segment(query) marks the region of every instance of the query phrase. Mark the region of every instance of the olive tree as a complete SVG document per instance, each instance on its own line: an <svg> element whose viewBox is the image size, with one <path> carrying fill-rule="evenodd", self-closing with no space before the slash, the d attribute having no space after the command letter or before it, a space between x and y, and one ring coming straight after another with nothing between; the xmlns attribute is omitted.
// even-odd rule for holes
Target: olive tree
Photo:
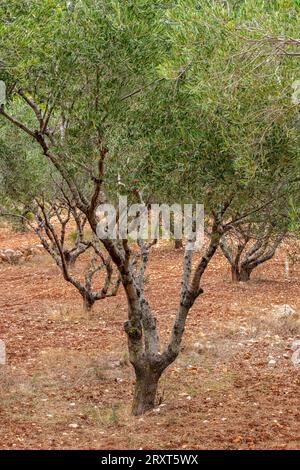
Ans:
<svg viewBox="0 0 300 470"><path fill-rule="evenodd" d="M114 202L121 191L132 196L146 194L146 200L184 202L204 202L206 209L206 227L208 241L201 254L194 250L193 236L186 240L183 260L182 277L175 320L166 346L161 350L156 319L146 295L145 273L152 243L138 238L139 257L126 235L116 239L102 237L100 240L118 271L128 304L128 318L124 326L128 340L129 356L135 372L136 380L132 413L138 415L154 407L159 379L163 372L178 356L188 314L202 292L202 277L218 248L222 236L240 221L267 204L269 170L265 179L265 191L253 191L257 171L264 172L264 154L256 150L275 123L269 112L270 103L281 105L287 101L280 82L272 77L267 63L244 63L241 77L239 59L242 18L233 16L223 4L204 2L201 6L195 1L138 2L98 1L72 2L72 9L61 0L54 3L35 0L31 2L11 2L11 6L1 6L2 22L0 29L1 60L8 91L7 105L1 107L0 118L27 136L28 142L40 149L50 166L59 174L76 209L85 216L95 235L100 221L96 210L103 201ZM255 109L250 114L249 103L256 94ZM280 129L287 131L284 119ZM286 105L288 120L292 113ZM29 110L24 115L18 107Z"/></svg>
<svg viewBox="0 0 300 470"><path fill-rule="evenodd" d="M273 258L278 247L284 238L286 234L285 232L277 233L273 231L271 226L265 225L263 229L251 226L251 224L245 224L245 226L236 228L230 232L230 238L223 236L220 242L220 247L223 253L230 265L231 269L232 281L248 281L254 269L265 262Z"/></svg>

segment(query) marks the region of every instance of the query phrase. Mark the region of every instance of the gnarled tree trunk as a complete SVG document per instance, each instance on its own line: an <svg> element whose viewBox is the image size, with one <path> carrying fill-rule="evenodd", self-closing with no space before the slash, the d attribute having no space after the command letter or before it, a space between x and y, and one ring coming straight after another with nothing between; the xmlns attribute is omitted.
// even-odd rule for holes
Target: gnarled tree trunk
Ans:
<svg viewBox="0 0 300 470"><path fill-rule="evenodd" d="M83 296L83 307L86 312L91 312L93 308L94 302L95 304L95 299L91 296Z"/></svg>
<svg viewBox="0 0 300 470"><path fill-rule="evenodd" d="M153 371L149 367L144 370L139 372L135 371L136 375L136 379L132 409L132 414L136 416L144 413L149 410L153 409L155 405L155 401L157 393L158 384L161 374L160 372Z"/></svg>
<svg viewBox="0 0 300 470"><path fill-rule="evenodd" d="M175 244L174 242L175 249L182 249L183 247L183 243L181 239L175 239Z"/></svg>
<svg viewBox="0 0 300 470"><path fill-rule="evenodd" d="M250 267L246 266L242 266L239 273L239 278L238 280L242 282L246 282L250 280L250 278L252 270Z"/></svg>
<svg viewBox="0 0 300 470"><path fill-rule="evenodd" d="M219 223L215 223L213 227L213 233L208 247L204 255L198 263L192 277L192 264L193 242L188 241L185 247L184 264L182 278L180 301L173 327L170 340L165 350L160 353L156 322L149 305L144 295L144 271L148 257L148 252L146 246L141 242L142 263L139 277L135 278L135 282L131 283L129 271L125 278L125 285L129 307L129 320L125 322L124 328L128 338L129 357L136 373L136 380L132 410L133 415L141 415L155 406L155 400L160 377L164 371L178 356L187 316L194 302L203 291L200 285L201 278L211 259L214 255L218 247L221 234L219 232ZM135 285L139 290L132 289Z"/></svg>
<svg viewBox="0 0 300 470"><path fill-rule="evenodd" d="M233 282L239 282L241 280L240 277L240 272L237 266L231 266L231 277Z"/></svg>

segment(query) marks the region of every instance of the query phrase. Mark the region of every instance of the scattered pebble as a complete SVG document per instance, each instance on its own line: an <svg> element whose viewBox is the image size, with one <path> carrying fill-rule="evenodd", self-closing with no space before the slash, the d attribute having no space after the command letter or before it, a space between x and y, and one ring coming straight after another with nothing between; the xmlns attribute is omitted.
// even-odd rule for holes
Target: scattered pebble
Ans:
<svg viewBox="0 0 300 470"><path fill-rule="evenodd" d="M294 351L296 351L299 347L300 349L300 340L294 340L291 345L291 349Z"/></svg>

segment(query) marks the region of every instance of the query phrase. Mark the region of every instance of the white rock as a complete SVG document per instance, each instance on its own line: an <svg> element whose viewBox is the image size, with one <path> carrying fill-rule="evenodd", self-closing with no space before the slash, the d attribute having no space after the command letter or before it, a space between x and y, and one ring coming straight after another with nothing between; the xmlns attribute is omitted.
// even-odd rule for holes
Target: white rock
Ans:
<svg viewBox="0 0 300 470"><path fill-rule="evenodd" d="M294 366L297 367L300 365L300 348L298 348L292 355L291 360Z"/></svg>
<svg viewBox="0 0 300 470"><path fill-rule="evenodd" d="M3 253L8 256L13 256L15 253L15 251L11 249L6 249L2 250Z"/></svg>
<svg viewBox="0 0 300 470"><path fill-rule="evenodd" d="M6 363L6 351L5 344L3 340L0 340L0 365L5 365Z"/></svg>
<svg viewBox="0 0 300 470"><path fill-rule="evenodd" d="M273 308L273 313L275 313L282 316L287 316L291 315L295 313L295 309L288 304L280 304L278 305L274 305Z"/></svg>
<svg viewBox="0 0 300 470"><path fill-rule="evenodd" d="M274 367L276 364L276 360L272 359L268 362L268 364L270 367Z"/></svg>
<svg viewBox="0 0 300 470"><path fill-rule="evenodd" d="M291 349L294 351L296 351L299 347L300 349L300 340L294 340L291 345Z"/></svg>
<svg viewBox="0 0 300 470"><path fill-rule="evenodd" d="M197 353L200 354L204 351L205 347L203 344L204 343L199 342L195 342L193 346Z"/></svg>
<svg viewBox="0 0 300 470"><path fill-rule="evenodd" d="M70 423L69 426L70 428L74 428L75 429L79 427L80 426L76 423Z"/></svg>

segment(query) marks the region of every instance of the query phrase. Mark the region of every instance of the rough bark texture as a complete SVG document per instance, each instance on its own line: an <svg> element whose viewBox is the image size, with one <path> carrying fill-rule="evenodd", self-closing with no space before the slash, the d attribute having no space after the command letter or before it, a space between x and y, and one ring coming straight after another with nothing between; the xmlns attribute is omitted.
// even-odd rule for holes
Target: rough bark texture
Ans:
<svg viewBox="0 0 300 470"><path fill-rule="evenodd" d="M238 280L242 282L246 282L250 280L252 270L248 267L242 267L239 274L239 278Z"/></svg>
<svg viewBox="0 0 300 470"><path fill-rule="evenodd" d="M174 242L175 249L181 249L183 248L183 244L182 240L178 239L175 239L175 244Z"/></svg>
<svg viewBox="0 0 300 470"><path fill-rule="evenodd" d="M236 266L231 266L231 278L233 282L239 282L240 280L240 273Z"/></svg>
<svg viewBox="0 0 300 470"><path fill-rule="evenodd" d="M86 312L91 312L93 308L95 301L91 296L83 296L83 307Z"/></svg>
<svg viewBox="0 0 300 470"><path fill-rule="evenodd" d="M156 373L148 369L144 371L140 372L136 372L136 379L132 409L132 414L136 416L144 413L154 408L157 392L160 375L159 373Z"/></svg>
<svg viewBox="0 0 300 470"><path fill-rule="evenodd" d="M235 266L232 266L231 269L231 273L232 281L235 282L246 282L250 280L252 270L246 267L243 267L239 268Z"/></svg>

